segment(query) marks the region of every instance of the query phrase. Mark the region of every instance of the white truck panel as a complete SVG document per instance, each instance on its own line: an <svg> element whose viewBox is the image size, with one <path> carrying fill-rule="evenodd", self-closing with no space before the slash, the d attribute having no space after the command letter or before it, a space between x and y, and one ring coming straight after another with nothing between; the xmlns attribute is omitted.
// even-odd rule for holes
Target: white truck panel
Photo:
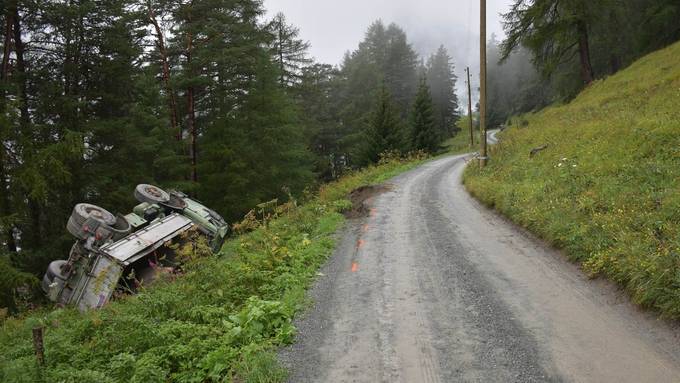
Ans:
<svg viewBox="0 0 680 383"><path fill-rule="evenodd" d="M171 239L181 232L186 231L194 225L190 219L182 215L174 213L140 230L117 242L101 247L100 251L121 262L127 265L163 245L166 241Z"/></svg>

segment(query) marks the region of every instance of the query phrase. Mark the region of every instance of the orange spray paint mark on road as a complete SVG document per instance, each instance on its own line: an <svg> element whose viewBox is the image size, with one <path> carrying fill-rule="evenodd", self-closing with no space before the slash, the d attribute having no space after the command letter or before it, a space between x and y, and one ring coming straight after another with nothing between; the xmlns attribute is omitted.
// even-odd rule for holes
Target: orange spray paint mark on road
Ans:
<svg viewBox="0 0 680 383"><path fill-rule="evenodd" d="M365 242L363 239L359 239L357 243L357 247L360 248L362 248L364 246Z"/></svg>
<svg viewBox="0 0 680 383"><path fill-rule="evenodd" d="M377 209L373 208L371 208L370 211L370 216L373 217L376 215L377 211Z"/></svg>
<svg viewBox="0 0 680 383"><path fill-rule="evenodd" d="M353 262L351 267L351 271L353 272L357 272L358 270L358 263L354 262Z"/></svg>
<svg viewBox="0 0 680 383"><path fill-rule="evenodd" d="M369 225L368 224L364 224L362 227L362 232L368 232L369 229Z"/></svg>

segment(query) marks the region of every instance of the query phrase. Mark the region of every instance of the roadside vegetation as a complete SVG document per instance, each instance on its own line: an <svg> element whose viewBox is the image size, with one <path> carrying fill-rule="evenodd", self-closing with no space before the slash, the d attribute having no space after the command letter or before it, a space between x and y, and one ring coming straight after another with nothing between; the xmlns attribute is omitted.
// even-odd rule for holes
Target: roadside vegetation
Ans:
<svg viewBox="0 0 680 383"><path fill-rule="evenodd" d="M81 313L74 309L45 309L17 318L0 318L0 381L5 382L224 382L276 382L285 380L286 372L277 363L274 352L277 346L291 342L296 334L291 319L306 304L305 291L317 276L317 270L334 248L334 234L344 221L342 212L352 206L346 198L349 192L362 185L380 183L421 163L426 157L419 154L403 158L397 155L383 157L380 163L355 172L323 187L299 207L294 200L280 206L273 202L260 205L234 228L240 235L228 241L218 256L211 256L206 246L200 242L178 250L189 260L181 275L158 282L136 295L121 299L100 310ZM45 327L45 365L39 369L32 349L31 330L37 326Z"/></svg>
<svg viewBox="0 0 680 383"><path fill-rule="evenodd" d="M470 145L469 124L469 117L466 115L461 117L456 124L457 132L454 136L448 139L441 144L446 153L455 154L459 154L476 151L479 144L480 135L477 117L479 116L474 113L473 120L473 132L475 145L471 147Z"/></svg>
<svg viewBox="0 0 680 383"><path fill-rule="evenodd" d="M513 118L509 129L501 134L501 142L491 149L491 164L482 171L471 165L465 173L465 184L473 195L560 248L591 276L605 276L625 287L637 304L655 309L668 318L680 319L680 109L677 102L680 97L680 42L645 57L607 79L596 81L570 103ZM530 151L546 145L545 149L530 156Z"/></svg>

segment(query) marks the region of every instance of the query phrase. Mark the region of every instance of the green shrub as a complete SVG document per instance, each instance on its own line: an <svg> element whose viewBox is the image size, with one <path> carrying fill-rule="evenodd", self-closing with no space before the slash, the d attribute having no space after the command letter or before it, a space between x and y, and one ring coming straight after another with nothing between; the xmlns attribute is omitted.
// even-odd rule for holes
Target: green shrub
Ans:
<svg viewBox="0 0 680 383"><path fill-rule="evenodd" d="M16 311L18 304L18 297L20 294L20 290L24 289L24 295L31 295L38 284L37 279L30 274L19 271L12 266L9 259L6 255L0 254L0 284L0 322L8 314Z"/></svg>

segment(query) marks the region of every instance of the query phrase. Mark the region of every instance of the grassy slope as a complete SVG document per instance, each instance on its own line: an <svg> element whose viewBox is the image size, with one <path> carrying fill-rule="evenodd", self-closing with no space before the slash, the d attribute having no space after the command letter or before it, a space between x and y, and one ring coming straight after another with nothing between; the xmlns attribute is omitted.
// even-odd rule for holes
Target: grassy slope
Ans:
<svg viewBox="0 0 680 383"><path fill-rule="evenodd" d="M469 141L469 119L464 115L456 124L459 129L460 129L455 136L445 141L442 145L448 153L455 154L459 154L476 151L479 144L480 135L477 128L474 129L474 136L475 146L471 148Z"/></svg>
<svg viewBox="0 0 680 383"><path fill-rule="evenodd" d="M605 80L596 82L570 103L516 118L510 129L501 135L501 144L491 151L492 163L484 172L472 166L466 170L465 182L471 193L517 222L561 248L574 260L582 263L587 273L604 275L624 286L638 304L656 309L667 317L680 318L680 59L680 43L672 46L644 57L627 69ZM550 147L529 159L529 150L547 143Z"/></svg>
<svg viewBox="0 0 680 383"><path fill-rule="evenodd" d="M314 279L318 268L334 248L333 236L344 220L339 212L350 203L344 199L348 192L361 185L381 182L420 163L422 159L415 158L408 160L389 160L380 165L353 174L322 188L318 195L301 207L288 206L281 209L280 216L265 226L227 242L220 256L203 258L189 262L185 275L172 282L165 281L134 296L114 302L103 309L82 314L73 309L49 310L31 313L26 318L5 320L0 327L0 382L6 382L170 382L201 382L214 381L269 382L282 381L286 374L277 364L273 351L279 345L292 341L294 330L291 321L295 313L304 306L306 289ZM46 367L39 372L36 368L31 343L31 327L45 325Z"/></svg>

